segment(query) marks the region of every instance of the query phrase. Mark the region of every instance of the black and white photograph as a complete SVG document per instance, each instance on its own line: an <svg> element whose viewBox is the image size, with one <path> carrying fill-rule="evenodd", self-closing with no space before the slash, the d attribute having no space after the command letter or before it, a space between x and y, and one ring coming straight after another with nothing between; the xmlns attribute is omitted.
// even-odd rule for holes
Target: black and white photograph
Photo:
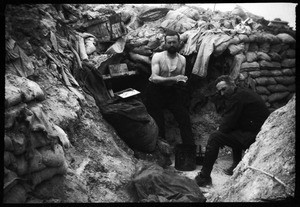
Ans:
<svg viewBox="0 0 300 207"><path fill-rule="evenodd" d="M5 37L4 71L5 81L4 101L3 182L2 203L7 204L60 204L77 203L118 204L181 203L187 205L198 203L270 203L288 206L295 206L300 203L296 185L296 16L299 3L294 2L170 3L102 3L97 3L17 3L8 2L4 5Z"/></svg>

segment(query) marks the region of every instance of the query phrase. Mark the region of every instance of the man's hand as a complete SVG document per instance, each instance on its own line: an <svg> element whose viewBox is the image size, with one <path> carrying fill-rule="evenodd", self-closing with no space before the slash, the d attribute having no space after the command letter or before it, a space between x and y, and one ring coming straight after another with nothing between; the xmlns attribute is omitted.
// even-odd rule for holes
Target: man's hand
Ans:
<svg viewBox="0 0 300 207"><path fill-rule="evenodd" d="M185 83L188 79L188 77L183 75L178 75L174 78L176 78L176 81L177 83L181 81Z"/></svg>

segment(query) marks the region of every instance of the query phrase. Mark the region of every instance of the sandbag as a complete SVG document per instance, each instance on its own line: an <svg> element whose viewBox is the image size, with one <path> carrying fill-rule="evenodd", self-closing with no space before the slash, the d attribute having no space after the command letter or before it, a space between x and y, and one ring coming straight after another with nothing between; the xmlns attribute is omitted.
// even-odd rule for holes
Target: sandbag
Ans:
<svg viewBox="0 0 300 207"><path fill-rule="evenodd" d="M289 92L292 93L296 91L296 85L294 84L289 85L287 87Z"/></svg>
<svg viewBox="0 0 300 207"><path fill-rule="evenodd" d="M167 14L164 21L162 22L160 26L165 29L168 29L173 30L181 34L182 33L193 28L197 23L196 21L177 11L171 10L167 13Z"/></svg>
<svg viewBox="0 0 300 207"><path fill-rule="evenodd" d="M131 52L129 52L130 58L132 60L135 62L140 62L145 63L151 65L151 62L150 57L138 54Z"/></svg>
<svg viewBox="0 0 300 207"><path fill-rule="evenodd" d="M278 53L274 52L269 52L268 55L270 56L271 60L272 61L281 62L281 57Z"/></svg>
<svg viewBox="0 0 300 207"><path fill-rule="evenodd" d="M250 34L249 37L249 41L252 43L256 42L256 36L257 38L256 34Z"/></svg>
<svg viewBox="0 0 300 207"><path fill-rule="evenodd" d="M252 63L247 62L243 62L241 65L241 71L252 71L259 70L260 66L259 67L259 63L255 62L250 62Z"/></svg>
<svg viewBox="0 0 300 207"><path fill-rule="evenodd" d="M123 99L120 101L115 101L101 106L100 110L103 116L116 130L119 135L131 148L144 152L152 152L155 148L156 143L158 136L158 127L153 119L148 113L145 106L140 100L136 99Z"/></svg>
<svg viewBox="0 0 300 207"><path fill-rule="evenodd" d="M237 45L232 44L228 46L228 48L230 52L231 55L235 55L239 53L244 52L244 43L241 43Z"/></svg>
<svg viewBox="0 0 300 207"><path fill-rule="evenodd" d="M142 45L147 45L149 42L149 38L137 38L132 40L128 43L128 44L134 47L138 47Z"/></svg>
<svg viewBox="0 0 300 207"><path fill-rule="evenodd" d="M233 36L233 38L232 38L228 41L230 46L231 44L235 45L238 45L240 42L240 40L238 36Z"/></svg>
<svg viewBox="0 0 300 207"><path fill-rule="evenodd" d="M270 50L270 43L268 42L264 42L261 44L259 44L259 51L266 53L268 53Z"/></svg>
<svg viewBox="0 0 300 207"><path fill-rule="evenodd" d="M288 44L292 44L296 43L296 40L290 35L286 33L281 33L276 35L283 43Z"/></svg>
<svg viewBox="0 0 300 207"><path fill-rule="evenodd" d="M249 71L248 73L252 78L256 78L262 76L261 71L257 70L259 71ZM269 72L269 71L268 70L268 72Z"/></svg>
<svg viewBox="0 0 300 207"><path fill-rule="evenodd" d="M295 57L295 53L296 55L295 49L288 49L286 52L286 57L292 59L296 58Z"/></svg>
<svg viewBox="0 0 300 207"><path fill-rule="evenodd" d="M18 155L19 155L23 154L26 150L26 138L24 134L22 133L16 133L14 134L12 135L14 136L10 136L13 146L14 150L13 149L13 154Z"/></svg>
<svg viewBox="0 0 300 207"><path fill-rule="evenodd" d="M269 55L264 52L259 51L258 53L257 51L257 58L258 60L262 60L271 61L271 59Z"/></svg>
<svg viewBox="0 0 300 207"><path fill-rule="evenodd" d="M285 68L294 68L295 66L295 60L297 59L285 59L281 62L281 66Z"/></svg>
<svg viewBox="0 0 300 207"><path fill-rule="evenodd" d="M20 113L27 105L24 103L20 104L19 104L10 108L5 111L5 129L7 129L13 127L14 124L16 119L20 114Z"/></svg>
<svg viewBox="0 0 300 207"><path fill-rule="evenodd" d="M265 69L272 70L281 69L281 64L278 62L272 61L268 61L262 60L260 61L259 62L260 67L262 70Z"/></svg>
<svg viewBox="0 0 300 207"><path fill-rule="evenodd" d="M247 43L244 43L244 49L245 47L244 51L245 53L248 52L250 43L249 42L245 42Z"/></svg>
<svg viewBox="0 0 300 207"><path fill-rule="evenodd" d="M280 52L287 51L289 48L290 50L290 45L282 43L281 45L281 49Z"/></svg>
<svg viewBox="0 0 300 207"><path fill-rule="evenodd" d="M278 92L283 92L288 91L288 88L281 84L278 84L274 85L268 85L267 88L269 91L273 93Z"/></svg>
<svg viewBox="0 0 300 207"><path fill-rule="evenodd" d="M45 99L44 93L43 91L37 83L28 79L24 77L20 77L15 75L10 74L6 74L5 77L8 82L5 82L12 85L20 89L22 93L21 97L23 102L27 102L31 101L35 99L39 101L41 101Z"/></svg>
<svg viewBox="0 0 300 207"><path fill-rule="evenodd" d="M276 44L272 44L270 47L270 52L272 52L279 53L282 49L282 44L280 43Z"/></svg>
<svg viewBox="0 0 300 207"><path fill-rule="evenodd" d="M257 43L255 42L251 42L249 45L248 51L251 52L257 52L259 48Z"/></svg>
<svg viewBox="0 0 300 207"><path fill-rule="evenodd" d="M16 185L12 187L9 191L4 194L3 199L3 203L17 203L21 204L26 202L27 195L26 194L27 192L25 188L20 184L16 184Z"/></svg>
<svg viewBox="0 0 300 207"><path fill-rule="evenodd" d="M261 95L261 94L270 95L271 94L267 87L261 86L256 86L256 92Z"/></svg>
<svg viewBox="0 0 300 207"><path fill-rule="evenodd" d="M293 76L294 74L293 70L289 68L286 68L282 69L282 74L286 76Z"/></svg>
<svg viewBox="0 0 300 207"><path fill-rule="evenodd" d="M3 162L4 160L4 166L9 169L13 169L11 170L16 171L17 166L16 159L16 158L13 153L12 153L8 151L4 151L4 157Z"/></svg>
<svg viewBox="0 0 300 207"><path fill-rule="evenodd" d="M245 42L250 42L250 40L248 36L249 35L243 34L238 34L238 36L241 42L247 43Z"/></svg>
<svg viewBox="0 0 300 207"><path fill-rule="evenodd" d="M271 94L268 98L268 102L271 103L282 100L283 99L289 95L291 93L287 92L279 92Z"/></svg>
<svg viewBox="0 0 300 207"><path fill-rule="evenodd" d="M195 9L188 6L181 6L181 7L176 10L176 11L181 13L190 18L196 21L198 21L200 19L200 15L198 11L198 10Z"/></svg>
<svg viewBox="0 0 300 207"><path fill-rule="evenodd" d="M279 77L274 77L277 83L285 85L290 85L295 83L295 76L277 76Z"/></svg>
<svg viewBox="0 0 300 207"><path fill-rule="evenodd" d="M257 83L257 85L267 86L265 85L273 85L277 83L273 77L257 77L259 78L255 78L255 82Z"/></svg>
<svg viewBox="0 0 300 207"><path fill-rule="evenodd" d="M16 105L22 101L22 91L18 88L14 86L7 81L5 79L5 108L8 108L12 106Z"/></svg>
<svg viewBox="0 0 300 207"><path fill-rule="evenodd" d="M31 183L33 188L37 187L35 186L37 185L44 181L52 178L53 176L58 175L62 175L66 173L68 168L68 166L66 162L64 162L64 164L59 167L46 168L43 170L31 173L31 174L26 175L26 177Z"/></svg>
<svg viewBox="0 0 300 207"><path fill-rule="evenodd" d="M50 167L58 167L63 165L65 161L65 158L63 149L61 145L57 144L55 145L54 146L54 152L52 148L52 147L47 146L39 148L38 150L42 157L42 162L45 166Z"/></svg>
<svg viewBox="0 0 300 207"><path fill-rule="evenodd" d="M16 162L16 171L18 175L19 176L23 176L23 175L42 170L46 168L42 161L42 157L41 152L40 154L38 150L33 150L33 152L30 159L25 158L25 156L24 155L20 156L17 157Z"/></svg>
<svg viewBox="0 0 300 207"><path fill-rule="evenodd" d="M150 48L146 45L141 45L143 46L136 47L132 49L132 52L138 54L146 56L151 56L152 54L152 52Z"/></svg>
<svg viewBox="0 0 300 207"><path fill-rule="evenodd" d="M262 95L264 94L260 95L260 96L265 103L268 99L268 95Z"/></svg>
<svg viewBox="0 0 300 207"><path fill-rule="evenodd" d="M263 33L263 38L264 36L265 41L267 41L273 44L277 44L281 42L281 40L276 36L270 33Z"/></svg>
<svg viewBox="0 0 300 207"><path fill-rule="evenodd" d="M257 60L257 56L256 52L249 52L249 50L246 54L246 58L247 62L253 62Z"/></svg>
<svg viewBox="0 0 300 207"><path fill-rule="evenodd" d="M12 152L14 149L14 147L10 137L5 134L4 137L4 147L5 151L7 151Z"/></svg>
<svg viewBox="0 0 300 207"><path fill-rule="evenodd" d="M240 71L241 65L245 60L246 59L245 55L244 55L240 53L240 54L235 55L233 61L233 62L230 69L231 73L230 71L230 77L234 79L235 80L238 76Z"/></svg>
<svg viewBox="0 0 300 207"><path fill-rule="evenodd" d="M260 70L261 77L262 76L263 76L267 77L272 76L271 70Z"/></svg>

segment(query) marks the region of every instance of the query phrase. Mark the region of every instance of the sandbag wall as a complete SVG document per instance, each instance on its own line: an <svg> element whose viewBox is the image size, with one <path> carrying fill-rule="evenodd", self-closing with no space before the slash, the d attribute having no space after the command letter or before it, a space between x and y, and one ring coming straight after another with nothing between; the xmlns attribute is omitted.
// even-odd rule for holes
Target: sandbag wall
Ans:
<svg viewBox="0 0 300 207"><path fill-rule="evenodd" d="M22 77L11 74L5 74L5 125L4 148L4 189L3 203L24 203L26 200L27 192L31 191L39 184L45 180L52 178L54 175L66 173L68 166L64 154L63 146L68 148L69 144L67 136L60 127L49 121L47 116L39 102L45 99L44 93L36 82L30 80L25 77Z"/></svg>
<svg viewBox="0 0 300 207"><path fill-rule="evenodd" d="M242 53L245 57L240 66L240 72L244 77L253 79L255 86L254 91L260 95L266 103L268 107L277 108L281 106L287 102L295 91L295 78L296 74L295 57L295 48L296 42L293 37L285 33L278 34L277 36L267 33L258 33L254 34L250 34L247 39L247 35L243 35L245 40L239 45L244 44L244 52ZM241 54L235 54L240 56Z"/></svg>
<svg viewBox="0 0 300 207"><path fill-rule="evenodd" d="M239 33L233 36L230 40L219 45L214 50L214 54L218 55L227 48L231 56L228 60L231 59L230 76L236 80L242 80L243 84L242 85L250 88L260 95L269 108L275 109L286 104L289 99L290 99L295 91L295 52L296 40L288 34L282 33L275 35L264 32L254 32L250 33Z"/></svg>

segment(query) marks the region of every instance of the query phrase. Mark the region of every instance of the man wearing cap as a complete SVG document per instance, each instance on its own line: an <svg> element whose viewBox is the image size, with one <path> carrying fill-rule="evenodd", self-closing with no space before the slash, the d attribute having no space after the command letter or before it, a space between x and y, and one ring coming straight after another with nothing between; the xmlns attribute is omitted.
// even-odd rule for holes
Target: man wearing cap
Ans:
<svg viewBox="0 0 300 207"><path fill-rule="evenodd" d="M225 108L220 125L216 131L211 134L207 143L203 165L202 169L195 178L196 181L199 186L204 186L213 184L210 175L214 164L218 156L219 149L225 145L231 147L232 149L233 162L230 168L223 171L227 174L232 176L233 170L238 164L242 158L242 150L246 150L255 140L256 136L264 122L270 114L269 110L260 96L251 90L237 87L233 79L229 75L224 75L217 78L215 82L217 90L225 100Z"/></svg>

